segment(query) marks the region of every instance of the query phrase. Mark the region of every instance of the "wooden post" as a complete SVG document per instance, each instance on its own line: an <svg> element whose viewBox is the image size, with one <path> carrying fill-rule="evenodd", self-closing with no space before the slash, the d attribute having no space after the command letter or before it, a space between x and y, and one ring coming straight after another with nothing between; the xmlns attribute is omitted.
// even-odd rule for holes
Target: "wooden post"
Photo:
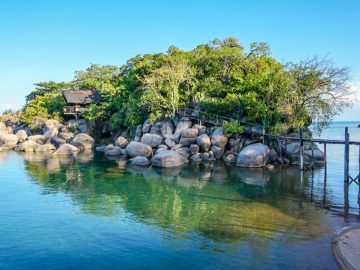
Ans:
<svg viewBox="0 0 360 270"><path fill-rule="evenodd" d="M278 152L280 158L282 158L282 149L281 140L278 138L277 142L278 140L278 150L279 154Z"/></svg>
<svg viewBox="0 0 360 270"><path fill-rule="evenodd" d="M266 128L262 127L262 132L263 140L263 144L265 144L265 129Z"/></svg>
<svg viewBox="0 0 360 270"><path fill-rule="evenodd" d="M325 175L327 172L327 147L325 146L327 146L325 142L324 145L324 159L325 165L324 163L325 167Z"/></svg>
<svg viewBox="0 0 360 270"><path fill-rule="evenodd" d="M348 183L349 181L349 138L348 127L346 127L345 130L345 138L344 161L344 181Z"/></svg>
<svg viewBox="0 0 360 270"><path fill-rule="evenodd" d="M299 130L299 134L300 150L300 169L303 170L304 170L304 163L303 156L304 152L303 137L302 130L301 126Z"/></svg>
<svg viewBox="0 0 360 270"><path fill-rule="evenodd" d="M311 160L312 164L311 165L313 171L314 169L314 162L315 164L314 157L314 144L312 141L312 150L311 148L312 152L312 162Z"/></svg>

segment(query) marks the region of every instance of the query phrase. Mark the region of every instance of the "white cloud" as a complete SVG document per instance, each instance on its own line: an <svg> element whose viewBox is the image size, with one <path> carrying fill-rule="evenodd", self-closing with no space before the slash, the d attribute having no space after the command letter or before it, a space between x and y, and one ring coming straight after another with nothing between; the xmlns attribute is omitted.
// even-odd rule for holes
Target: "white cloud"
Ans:
<svg viewBox="0 0 360 270"><path fill-rule="evenodd" d="M349 84L350 90L350 98L351 98L353 102L360 102L360 82L354 82L356 83L351 83Z"/></svg>

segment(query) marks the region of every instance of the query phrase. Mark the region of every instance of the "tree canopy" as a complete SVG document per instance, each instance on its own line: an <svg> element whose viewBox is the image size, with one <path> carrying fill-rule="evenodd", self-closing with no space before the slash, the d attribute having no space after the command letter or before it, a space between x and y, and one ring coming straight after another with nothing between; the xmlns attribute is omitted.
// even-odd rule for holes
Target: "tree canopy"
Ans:
<svg viewBox="0 0 360 270"><path fill-rule="evenodd" d="M317 122L321 128L350 103L347 98L348 90L349 70L342 67L338 68L330 61L315 57L296 63L282 63L272 57L269 45L265 43L251 43L249 50L245 49L235 37L222 40L216 39L206 44L202 44L189 51L184 51L172 45L165 53L138 55L130 59L121 67L107 65L103 66L93 64L85 70L75 72L74 80L70 82L45 82L36 84L36 88L27 96L23 114L25 123L32 123L33 118L61 116L63 103L60 90L65 88L80 89L96 89L103 95L103 104L91 107L82 116L89 120L109 120L114 130L135 126L148 118L153 121L161 118L174 116L178 109L192 102L198 103L204 111L238 119L245 119L249 122L263 124L277 132L281 132L281 126L287 130Z"/></svg>

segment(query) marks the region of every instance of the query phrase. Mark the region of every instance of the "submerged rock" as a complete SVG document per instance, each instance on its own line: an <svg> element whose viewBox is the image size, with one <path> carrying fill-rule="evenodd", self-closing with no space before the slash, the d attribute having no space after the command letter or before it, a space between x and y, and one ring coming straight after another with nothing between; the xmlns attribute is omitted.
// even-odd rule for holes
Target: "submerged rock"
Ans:
<svg viewBox="0 0 360 270"><path fill-rule="evenodd" d="M77 152L81 152L79 151L81 150L73 145L69 144L65 143L67 144L63 144L52 154L55 155L73 155L79 153Z"/></svg>
<svg viewBox="0 0 360 270"><path fill-rule="evenodd" d="M263 167L267 163L270 151L269 147L265 145L260 143L255 143L257 144L252 144L242 149L238 156L236 166L245 167Z"/></svg>
<svg viewBox="0 0 360 270"><path fill-rule="evenodd" d="M35 152L51 152L56 150L56 148L53 144L47 143L48 144L39 145L35 148Z"/></svg>
<svg viewBox="0 0 360 270"><path fill-rule="evenodd" d="M133 158L129 159L129 162L135 165L146 166L151 164L150 160L148 158L141 156L140 156Z"/></svg>

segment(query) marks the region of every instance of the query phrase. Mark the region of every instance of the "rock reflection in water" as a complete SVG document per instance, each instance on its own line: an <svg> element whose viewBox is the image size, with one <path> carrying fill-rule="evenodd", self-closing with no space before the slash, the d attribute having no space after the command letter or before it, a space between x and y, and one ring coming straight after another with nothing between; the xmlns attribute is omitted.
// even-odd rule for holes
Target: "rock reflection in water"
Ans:
<svg viewBox="0 0 360 270"><path fill-rule="evenodd" d="M175 238L187 238L192 233L199 233L209 239L224 243L237 243L248 236L253 236L268 240L278 237L287 241L294 241L317 238L331 229L325 217L310 204L305 203L301 194L297 196L299 180L291 169L270 172L262 169L245 169L228 166L221 162L192 165L177 168L165 169L127 165L124 170L124 161L116 159L111 163L103 157L96 157L93 162L91 155L77 156L72 158L41 156L24 155L26 162L26 169L32 178L43 186L46 192L64 192L70 195L73 200L85 212L96 215L117 215L124 210L139 222L148 223L171 230Z"/></svg>

